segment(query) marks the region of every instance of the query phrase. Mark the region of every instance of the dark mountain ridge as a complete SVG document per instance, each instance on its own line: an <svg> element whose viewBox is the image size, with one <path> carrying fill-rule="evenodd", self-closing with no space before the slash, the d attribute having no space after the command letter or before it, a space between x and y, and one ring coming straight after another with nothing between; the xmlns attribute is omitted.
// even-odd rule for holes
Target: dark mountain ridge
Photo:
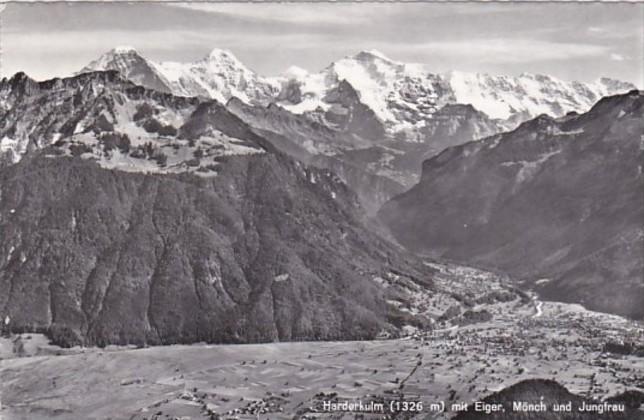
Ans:
<svg viewBox="0 0 644 420"><path fill-rule="evenodd" d="M588 113L555 119L544 115L523 124L513 131L448 149L437 156L424 162L421 180L416 186L387 203L378 214L380 218L403 245L417 252L498 268L536 288L547 299L581 303L592 309L644 318L644 177L642 173L644 154L642 144L644 95L637 90L626 94L601 99Z"/></svg>
<svg viewBox="0 0 644 420"><path fill-rule="evenodd" d="M290 340L367 339L392 326L389 321L398 313L387 304L388 289L382 283L393 271L398 282L404 278L431 293L433 270L365 228L361 206L353 193L331 171L307 167L282 153L217 101L177 97L134 85L114 72L96 72L37 84L22 75L0 82L2 133L27 143L19 161L0 165L0 289L0 318L10 318L10 331L46 331L59 345L158 344L199 342L252 342Z"/></svg>
<svg viewBox="0 0 644 420"><path fill-rule="evenodd" d="M459 144L497 132L499 128L496 123L470 105L446 105L437 111L435 115L420 132L423 136L415 141L407 141L401 138L391 139L378 129L377 118L360 103L354 89L346 81L340 84L338 92L332 91L334 107L324 113L320 111L299 115L290 112L278 105L272 104L265 106L247 104L235 97L228 101L227 108L259 132L281 150L297 159L315 166L332 170L357 193L363 206L371 214L375 214L384 202L410 187L417 181L423 161L447 147Z"/></svg>
<svg viewBox="0 0 644 420"><path fill-rule="evenodd" d="M554 420L640 420L644 419L644 413L638 409L640 405L636 398L641 400L642 396L626 394L618 395L606 401L614 407L619 404L623 404L623 411L607 411L603 412L589 411L587 407L600 402L574 394L554 380L536 379L522 381L484 398L483 403L500 405L504 408L493 413L475 412L472 408L467 412L460 413L453 418L457 420L472 420L479 419L502 420L521 420L525 419ZM526 411L514 410L514 403L523 403L539 408L541 403L546 406L546 411ZM566 412L556 411L552 408L554 404L561 405L570 404L571 410ZM630 403L631 399L635 400L635 403Z"/></svg>

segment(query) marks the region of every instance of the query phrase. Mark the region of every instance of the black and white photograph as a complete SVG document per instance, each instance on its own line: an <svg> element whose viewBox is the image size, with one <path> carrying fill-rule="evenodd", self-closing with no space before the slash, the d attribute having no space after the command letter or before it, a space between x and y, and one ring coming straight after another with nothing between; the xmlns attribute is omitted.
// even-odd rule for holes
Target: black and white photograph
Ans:
<svg viewBox="0 0 644 420"><path fill-rule="evenodd" d="M118 2L0 2L0 420L644 420L644 2Z"/></svg>

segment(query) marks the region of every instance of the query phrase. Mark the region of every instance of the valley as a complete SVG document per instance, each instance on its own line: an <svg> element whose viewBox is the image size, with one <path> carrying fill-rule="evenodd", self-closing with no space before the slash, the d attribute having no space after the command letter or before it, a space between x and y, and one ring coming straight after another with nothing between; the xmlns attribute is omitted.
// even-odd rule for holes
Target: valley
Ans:
<svg viewBox="0 0 644 420"><path fill-rule="evenodd" d="M635 90L625 94L603 98L586 113L559 118L544 115L522 124L515 130L448 149L424 162L420 183L388 202L379 211L378 216L402 245L418 253L503 270L528 289L533 288L549 300L583 304L590 309L640 319L644 318L644 278L644 237L642 230L644 215L644 177L642 171L644 156L641 140L644 117L644 92Z"/></svg>
<svg viewBox="0 0 644 420"><path fill-rule="evenodd" d="M503 278L480 270L451 266L439 266L445 279L458 273L462 288L467 289L477 301L470 310L489 313L491 317L468 321L458 314L432 329L410 331L404 337L371 341L278 343L238 345L176 345L137 349L120 347L59 349L45 343L34 334L22 334L19 339L24 344L21 357L11 351L8 338L3 338L0 355L0 391L3 420L80 419L269 419L356 418L357 413L324 412L323 402L361 401L363 405L372 402L390 407L391 401L421 402L424 409L417 413L375 412L360 418L451 419L457 414L448 409L455 403L472 403L520 381L538 378L555 380L576 395L601 400L629 391L644 392L644 325L616 316L588 311L581 306L535 300L529 295L516 295L511 299L490 303L489 294L507 291ZM629 354L616 352L620 343L633 343L640 349ZM448 408L444 413L435 409L440 401ZM644 418L644 412L632 414L629 420ZM437 288L447 287L437 275ZM486 286L490 280L497 285L490 289Z"/></svg>

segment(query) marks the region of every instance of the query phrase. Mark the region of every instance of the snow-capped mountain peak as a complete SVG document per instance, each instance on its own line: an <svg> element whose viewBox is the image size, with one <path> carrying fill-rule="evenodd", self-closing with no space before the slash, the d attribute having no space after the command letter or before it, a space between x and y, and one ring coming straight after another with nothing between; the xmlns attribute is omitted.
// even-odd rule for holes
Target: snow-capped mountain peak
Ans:
<svg viewBox="0 0 644 420"><path fill-rule="evenodd" d="M228 50L215 48L201 59L191 63L155 63L145 59L131 47L117 47L90 64L84 70L116 70L135 83L180 96L201 96L215 99L225 104L233 96L247 103L267 104L275 102L294 113L328 112L337 100L343 83L350 85L357 95L360 103L368 108L383 125L389 135L404 134L404 138L418 138L417 134L440 108L448 104L471 105L508 129L514 128L518 123L542 114L560 117L571 111L584 112L602 97L625 92L635 88L632 84L604 78L592 83L568 82L549 75L525 73L515 76L453 71L441 74L433 73L422 64L413 64L396 61L377 50L364 50L336 61L320 71L312 73L297 67L292 67L279 77L262 77L247 67Z"/></svg>
<svg viewBox="0 0 644 420"><path fill-rule="evenodd" d="M225 49L213 48L203 59L203 61L219 63L225 63L228 65L250 71L231 51Z"/></svg>
<svg viewBox="0 0 644 420"><path fill-rule="evenodd" d="M136 65L140 61L146 61L133 47L123 46L118 46L104 53L97 59L91 62L81 70L81 72L107 70L116 70L120 71L124 70L128 70L128 66Z"/></svg>
<svg viewBox="0 0 644 420"><path fill-rule="evenodd" d="M279 83L273 79L263 78L247 67L230 51L224 49L214 48L205 57L192 63L184 63L166 62L155 64L158 71L166 77L174 93L183 96L202 96L212 98L225 103L232 97L236 97L247 103L266 103L276 96L279 90Z"/></svg>
<svg viewBox="0 0 644 420"><path fill-rule="evenodd" d="M586 111L597 101L604 96L625 92L634 88L631 84L620 82L614 83L598 81L594 83L568 82L549 75L527 73L523 73L518 76L494 75L453 71L444 76L454 95L456 102L466 104L470 104L493 118L508 121L515 124L523 120L543 114L559 117L571 111L582 112Z"/></svg>
<svg viewBox="0 0 644 420"><path fill-rule="evenodd" d="M201 67L203 70L211 73L215 76L221 76L227 78L230 83L237 84L243 79L250 80L258 77L254 72L247 67L231 52L227 50L215 48L208 53L202 60L194 63L192 67L197 68Z"/></svg>
<svg viewBox="0 0 644 420"><path fill-rule="evenodd" d="M244 65L231 51L215 48L202 58L192 63L166 62L156 62L146 59L139 54L134 47L124 46L112 49L85 67L81 72L104 70L117 70L126 78L137 84L163 92L170 92L179 96L199 96L215 99L225 104L233 96L249 103L267 103L279 93L279 82L275 79L263 78Z"/></svg>
<svg viewBox="0 0 644 420"><path fill-rule="evenodd" d="M368 50L363 50L351 57L357 60L372 61L376 59L392 63L396 62L385 55L385 54L379 51L374 49Z"/></svg>
<svg viewBox="0 0 644 420"><path fill-rule="evenodd" d="M153 63L144 58L134 47L128 46L118 46L105 53L82 69L79 73L84 73L92 71L115 70L119 72L125 78L137 84L148 87L161 92L170 93L171 90L164 76L157 71Z"/></svg>
<svg viewBox="0 0 644 420"><path fill-rule="evenodd" d="M226 49L214 47L207 55L209 57L219 57L223 56L236 58L233 53L230 50Z"/></svg>
<svg viewBox="0 0 644 420"><path fill-rule="evenodd" d="M282 77L286 78L287 80L296 79L302 79L306 77L310 74L308 70L305 69L295 65L294 65L287 68L282 75Z"/></svg>
<svg viewBox="0 0 644 420"><path fill-rule="evenodd" d="M388 132L393 133L408 130L414 130L417 124L422 124L422 120L429 117L441 106L448 102L451 97L440 98L440 94L447 90L436 85L440 80L430 78L421 65L403 63L392 60L379 51L373 50L364 50L352 56L348 56L332 63L319 73L308 74L298 79L301 100L297 101L283 102L282 105L293 112L298 113L313 111L319 109L327 110L330 106L325 98L336 97L332 94L344 82L348 83L358 94L360 102L368 107L385 126Z"/></svg>
<svg viewBox="0 0 644 420"><path fill-rule="evenodd" d="M110 51L114 54L124 54L137 53L138 55L138 52L134 47L127 45L123 45L121 46L117 46Z"/></svg>

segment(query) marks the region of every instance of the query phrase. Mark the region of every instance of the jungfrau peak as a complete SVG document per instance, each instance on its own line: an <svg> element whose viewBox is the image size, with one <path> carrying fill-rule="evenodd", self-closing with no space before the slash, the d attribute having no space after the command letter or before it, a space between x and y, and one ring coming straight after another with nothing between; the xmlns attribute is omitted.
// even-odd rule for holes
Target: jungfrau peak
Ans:
<svg viewBox="0 0 644 420"><path fill-rule="evenodd" d="M209 61L222 63L227 62L239 68L242 68L250 72L234 55L231 51L224 49L217 48L213 48L205 58L204 56L204 61Z"/></svg>
<svg viewBox="0 0 644 420"><path fill-rule="evenodd" d="M370 108L383 124L389 134L411 130L419 129L424 125L423 120L429 118L442 106L453 101L449 95L445 95L446 91L440 79L424 71L421 65L393 61L380 52L373 50L366 50L334 62L319 73L309 74L297 81L303 100L297 103L281 102L284 107L297 113L312 111L319 108L326 109L330 106L328 98L345 81L358 93L360 102Z"/></svg>

